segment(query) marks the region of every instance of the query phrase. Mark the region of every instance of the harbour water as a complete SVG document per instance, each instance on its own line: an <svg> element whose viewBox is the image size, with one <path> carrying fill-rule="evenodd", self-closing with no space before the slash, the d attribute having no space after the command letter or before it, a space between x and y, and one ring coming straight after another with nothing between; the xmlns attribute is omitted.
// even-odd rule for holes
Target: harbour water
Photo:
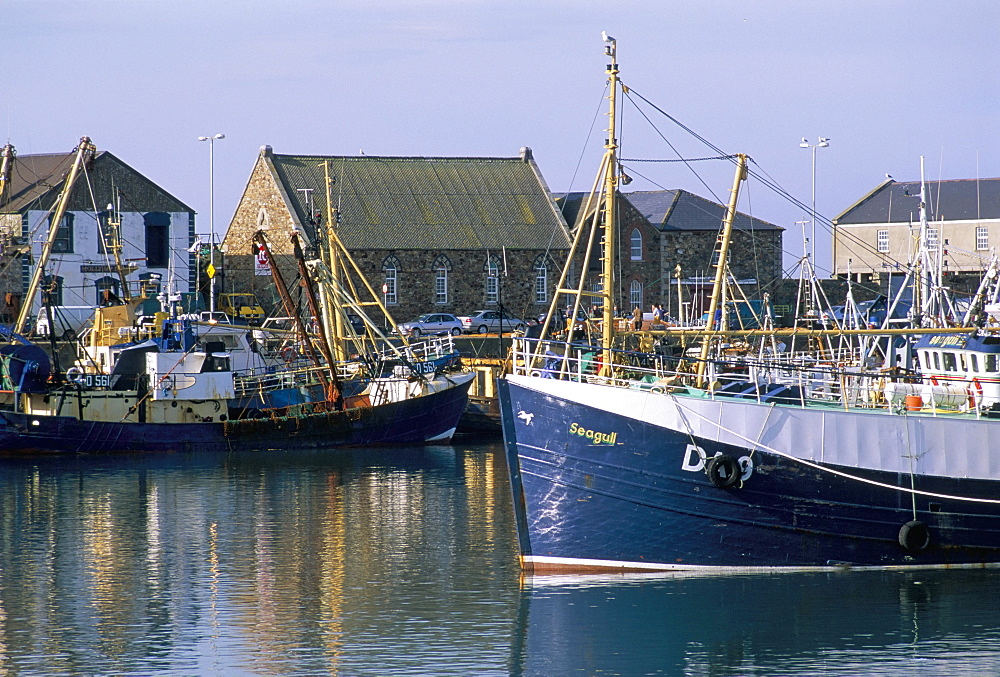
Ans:
<svg viewBox="0 0 1000 677"><path fill-rule="evenodd" d="M517 565L511 510L500 443L346 451L22 459L0 458L0 675L901 675L1000 675L1000 615L997 611L996 571L859 572L754 576L675 575L629 578L522 578Z"/></svg>

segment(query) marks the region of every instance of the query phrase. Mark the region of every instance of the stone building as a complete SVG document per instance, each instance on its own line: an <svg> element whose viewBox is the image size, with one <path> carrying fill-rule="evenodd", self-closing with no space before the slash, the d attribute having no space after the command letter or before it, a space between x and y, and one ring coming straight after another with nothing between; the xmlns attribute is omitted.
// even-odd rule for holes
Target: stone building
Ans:
<svg viewBox="0 0 1000 677"><path fill-rule="evenodd" d="M707 308L706 300L714 279L713 258L726 207L683 190L641 191L622 194L618 209L617 308L628 310L638 305L646 312L652 303L662 303L671 315L678 317L677 268L680 265L681 302L687 305L686 316L697 317ZM730 269L748 297L755 298L777 286L782 279L782 242L783 228L737 211L730 251ZM560 199L568 223L575 223L585 194L573 193Z"/></svg>
<svg viewBox="0 0 1000 677"><path fill-rule="evenodd" d="M659 280L661 273L659 232L629 201L626 196L620 194L617 209L617 237L615 305L621 315L629 315L636 306L648 312L649 305L660 301ZM568 223L572 224L574 229L580 226L588 216L579 214L588 197L588 193L571 193L558 196L557 200ZM601 271L600 257L595 253L587 266L587 274L593 281ZM581 264L574 265L573 278L568 282L572 286L576 285ZM593 209L601 206L592 206L589 218L593 218Z"/></svg>
<svg viewBox="0 0 1000 677"><path fill-rule="evenodd" d="M259 263L254 235L259 230L265 232L274 261L292 290L297 271L291 255L290 236L295 233L314 256L331 213L336 213L338 235L372 285L383 291L383 298L397 322L408 320L422 313L438 311L459 315L502 304L508 313L524 319L546 311L569 245L568 229L527 147L517 157L487 158L286 155L274 153L270 146L263 146L223 241L225 292L254 292L269 313L284 314L267 266ZM330 210L327 204L327 174L329 178Z"/></svg>
<svg viewBox="0 0 1000 677"><path fill-rule="evenodd" d="M192 290L192 256L187 252L194 238L195 214L192 209L108 151L97 151L89 160L70 193L67 211L61 222L43 281L52 305L94 306L111 297L120 297L123 292L111 251L115 241L113 223L120 223L121 256L131 291L138 291L141 281L166 279L172 266L178 292ZM53 209L77 153L19 155L8 145L7 172L0 195L0 299L8 319L17 312L9 310L20 305L49 230ZM36 310L41 304L40 297L32 300Z"/></svg>
<svg viewBox="0 0 1000 677"><path fill-rule="evenodd" d="M920 182L899 182L888 179L834 218L834 268L837 275L843 277L850 273L856 280L881 282L884 287L890 276L905 276L907 263L915 258L920 239ZM979 278L987 267L1000 239L1000 178L933 181L925 182L927 232L926 243L934 260L939 258L945 278L964 277Z"/></svg>

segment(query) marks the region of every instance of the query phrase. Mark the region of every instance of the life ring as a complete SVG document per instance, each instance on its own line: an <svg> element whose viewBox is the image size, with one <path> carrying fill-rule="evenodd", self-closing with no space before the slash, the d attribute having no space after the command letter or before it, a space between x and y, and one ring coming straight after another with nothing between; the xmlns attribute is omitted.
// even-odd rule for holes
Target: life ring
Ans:
<svg viewBox="0 0 1000 677"><path fill-rule="evenodd" d="M711 458L706 462L705 471L711 483L716 487L725 489L733 487L739 482L743 472L738 460L729 455L718 455Z"/></svg>
<svg viewBox="0 0 1000 677"><path fill-rule="evenodd" d="M928 526L924 523L918 520L911 520L904 524L899 530L898 539L899 544L908 552L914 554L921 552L927 548L930 544L930 531Z"/></svg>
<svg viewBox="0 0 1000 677"><path fill-rule="evenodd" d="M967 389L967 391L969 398L969 410L976 408L977 404L983 401L983 388L978 378L974 378Z"/></svg>
<svg viewBox="0 0 1000 677"><path fill-rule="evenodd" d="M287 363L295 361L298 357L298 352L294 346L287 346L281 350L281 355L282 359Z"/></svg>
<svg viewBox="0 0 1000 677"><path fill-rule="evenodd" d="M82 369L78 367L74 366L67 369L66 374L67 379L74 382L78 383L82 383L84 380L84 373Z"/></svg>

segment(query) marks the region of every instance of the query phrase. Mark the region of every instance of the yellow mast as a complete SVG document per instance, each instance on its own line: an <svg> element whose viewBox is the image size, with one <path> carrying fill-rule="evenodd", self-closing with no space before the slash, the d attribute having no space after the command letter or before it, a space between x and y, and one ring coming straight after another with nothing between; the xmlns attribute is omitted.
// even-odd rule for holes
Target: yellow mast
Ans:
<svg viewBox="0 0 1000 677"><path fill-rule="evenodd" d="M619 69L616 58L616 40L605 33L605 54L612 59L607 68L609 83L609 120L605 150L605 169L603 239L603 267L601 281L603 320L602 325L601 346L603 354L601 375L610 375L611 365L611 351L615 332L614 321L614 273L617 249L616 226L617 215L616 210L617 173L618 165L616 155L617 148L616 129L616 112Z"/></svg>
<svg viewBox="0 0 1000 677"><path fill-rule="evenodd" d="M728 267L728 255L739 192L740 184L747 177L747 156L743 154L737 154L737 166L730 198L725 215L722 230L719 236L716 254L716 272L706 326L706 334L702 342L699 361L697 369L698 377L697 382L699 387L703 387L706 364L711 341L711 334L716 328L716 314L720 307L720 300L723 296L726 282Z"/></svg>
<svg viewBox="0 0 1000 677"><path fill-rule="evenodd" d="M47 240L43 244L39 259L32 277L17 321L13 329L14 333L22 333L25 327L33 305L33 299L36 294L57 234L61 220L65 214L73 187L81 169L86 159L93 156L96 150L89 137L83 136L76 150L76 155L69 175L64 183L51 224Z"/></svg>
<svg viewBox="0 0 1000 677"><path fill-rule="evenodd" d="M339 285L341 279L340 275L339 255L336 244L336 220L339 216L332 206L332 180L329 169L329 161L323 161L326 191L327 231L321 250L325 249L328 253L328 265L335 288ZM345 360L346 352L343 341L344 333L342 314L334 310L331 305L334 301L328 292L321 287L325 307L324 312L325 318L317 318L318 321L333 322L333 327L328 326L328 335L333 337L332 345L334 360L340 362Z"/></svg>

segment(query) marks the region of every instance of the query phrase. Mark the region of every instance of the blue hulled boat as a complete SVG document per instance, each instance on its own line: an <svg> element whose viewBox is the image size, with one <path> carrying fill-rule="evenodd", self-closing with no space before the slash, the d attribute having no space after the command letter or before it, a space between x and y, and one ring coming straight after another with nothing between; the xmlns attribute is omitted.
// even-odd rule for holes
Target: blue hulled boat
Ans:
<svg viewBox="0 0 1000 677"><path fill-rule="evenodd" d="M1000 565L1000 409L994 385L1000 382L997 335L972 329L941 330L915 347L925 374L898 361L915 346L903 330L840 330L841 338L863 337L887 351L879 365L869 349L854 363L830 360L825 348L799 359L776 350L781 335L821 335L808 329L728 331L723 323L729 244L740 184L747 174L747 157L735 155L736 177L715 253L715 285L705 327L631 339L638 347L677 335L684 350L672 353L626 351L614 330L616 226L615 202L620 169L615 134L617 75L614 40L606 37L611 121L596 193L581 212L575 242L601 242L603 269L596 285L581 274L575 290L567 279L577 253L575 243L548 315L555 318L562 294L576 299L570 315L575 317L583 297L602 305L600 342L575 342L573 327L557 337L546 320L539 339L516 339L511 372L498 386L522 567L534 573L657 571L694 568L733 571L851 567L959 567ZM766 343L733 360L723 342L737 336L744 344L763 337Z"/></svg>
<svg viewBox="0 0 1000 677"><path fill-rule="evenodd" d="M450 439L466 406L472 374L444 370L427 373L400 370L366 379L356 393L336 402L320 399L282 407L252 408L237 405L235 382L228 352L208 352L198 344L188 321L167 319L162 335L121 350L111 373L72 373L73 379L53 382L47 353L24 340L0 348L0 453L67 453L217 451L239 449L307 448L440 442Z"/></svg>

